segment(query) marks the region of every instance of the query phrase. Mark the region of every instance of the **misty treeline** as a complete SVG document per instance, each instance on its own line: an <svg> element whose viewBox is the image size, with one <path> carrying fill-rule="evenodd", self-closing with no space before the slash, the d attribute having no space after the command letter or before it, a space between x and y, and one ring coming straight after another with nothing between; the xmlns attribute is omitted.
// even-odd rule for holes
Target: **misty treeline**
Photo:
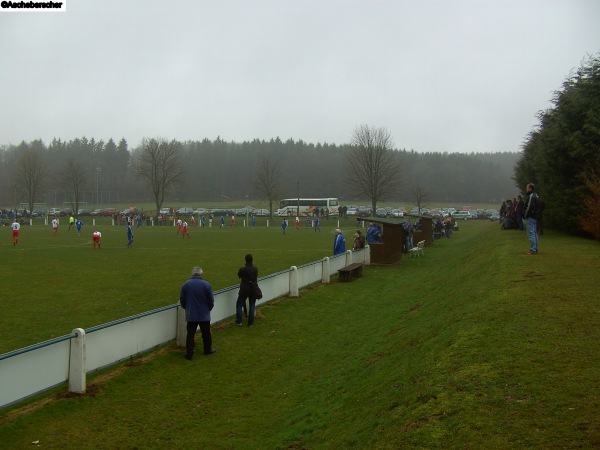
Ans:
<svg viewBox="0 0 600 450"><path fill-rule="evenodd" d="M538 114L539 124L529 135L523 146L522 154L515 168L515 179L519 187L524 188L528 182L536 184L536 191L545 203L543 217L544 223L555 228L573 233L583 232L600 240L600 53L594 56L588 56L577 70L570 74L564 82L561 89L555 92L552 101L553 106Z"/></svg>
<svg viewBox="0 0 600 450"><path fill-rule="evenodd" d="M277 168L283 186L281 192L281 197L313 197L338 196L345 205L362 200L353 197L346 172L350 145L314 144L288 139L255 140L241 143L227 142L219 138L212 140L178 142L178 161L184 170L180 180L164 200L170 205L182 205L201 206L201 202L229 199L251 204L264 203L264 193L256 190L255 179L259 172L261 161L268 160ZM30 150L38 153L47 169L47 175L35 201L60 206L69 198L68 193L72 188L73 171L67 169L73 166L80 167L84 180L80 189L85 193L80 200L95 204L98 191L104 203L108 203L109 193L112 202L126 203L154 200L147 184L136 175L135 164L144 144L130 150L126 139L121 139L118 143L111 139L107 142L83 137L68 141L55 139L47 145L40 140L0 146L0 204L12 207L26 200L22 189L11 175L17 170L21 156ZM471 154L419 153L414 151L394 150L393 155L399 162L398 177L401 181L398 192L384 201L396 201L408 204L414 201L414 188L417 183L426 193L426 203L455 202L459 203L480 202L500 203L501 199L517 194L513 179L518 153L485 153Z"/></svg>
<svg viewBox="0 0 600 450"><path fill-rule="evenodd" d="M350 145L312 144L301 141L275 139L236 143L218 139L180 142L178 159L184 171L180 181L166 198L167 202L176 204L229 199L233 200L260 199L263 193L256 191L254 180L260 169L260 162L266 159L277 167L283 186L282 197L321 197L338 196L343 203L355 202L346 172ZM62 201L72 187L68 165L75 163L81 167L84 179L81 189L88 192L82 200L95 202L95 192L112 192L112 198L122 203L154 200L146 184L135 173L135 162L142 147L130 149L126 140L122 139L117 143L111 139L107 142L83 137L69 141L55 139L47 145L40 140L0 147L0 204L7 206L26 201L12 174L18 169L20 156L28 151L38 152L47 168L47 176L36 201L53 204L55 197ZM387 200L411 203L416 183L425 189L427 201L474 202L500 202L502 198L515 195L516 191L512 177L518 153L482 153L468 154L422 153L396 149L393 156L401 162L398 177L401 181L398 193ZM101 196L107 204L108 194Z"/></svg>

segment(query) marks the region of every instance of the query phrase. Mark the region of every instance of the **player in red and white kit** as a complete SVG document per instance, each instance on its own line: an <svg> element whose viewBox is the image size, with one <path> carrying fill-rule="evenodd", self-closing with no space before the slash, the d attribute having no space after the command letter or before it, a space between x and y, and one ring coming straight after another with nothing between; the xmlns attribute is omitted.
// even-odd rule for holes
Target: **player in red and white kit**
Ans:
<svg viewBox="0 0 600 450"><path fill-rule="evenodd" d="M13 246L16 246L18 243L20 231L20 225L17 221L16 218L15 220L11 225L12 232Z"/></svg>
<svg viewBox="0 0 600 450"><path fill-rule="evenodd" d="M182 226L182 238L185 239L186 234L188 238L191 238L188 232L188 223L185 221L183 221Z"/></svg>
<svg viewBox="0 0 600 450"><path fill-rule="evenodd" d="M92 237L93 244L93 248L96 248L96 245L100 250L101 246L101 232L97 231L94 231Z"/></svg>

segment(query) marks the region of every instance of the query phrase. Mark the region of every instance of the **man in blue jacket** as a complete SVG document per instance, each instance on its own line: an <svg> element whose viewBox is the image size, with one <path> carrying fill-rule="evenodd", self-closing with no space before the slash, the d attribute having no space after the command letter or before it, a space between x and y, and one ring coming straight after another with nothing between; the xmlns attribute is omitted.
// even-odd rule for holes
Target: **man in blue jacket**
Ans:
<svg viewBox="0 0 600 450"><path fill-rule="evenodd" d="M185 310L185 318L187 322L186 355L186 359L191 360L193 356L195 344L195 337L196 329L200 327L203 343L205 355L213 354L216 350L212 348L212 338L210 328L210 322L211 318L210 313L214 306L214 298L212 289L209 283L201 278L203 271L199 266L192 269L192 277L182 285L180 295L180 304Z"/></svg>
<svg viewBox="0 0 600 450"><path fill-rule="evenodd" d="M334 241L334 256L339 255L345 253L345 238L340 229L336 229L335 231L336 233Z"/></svg>

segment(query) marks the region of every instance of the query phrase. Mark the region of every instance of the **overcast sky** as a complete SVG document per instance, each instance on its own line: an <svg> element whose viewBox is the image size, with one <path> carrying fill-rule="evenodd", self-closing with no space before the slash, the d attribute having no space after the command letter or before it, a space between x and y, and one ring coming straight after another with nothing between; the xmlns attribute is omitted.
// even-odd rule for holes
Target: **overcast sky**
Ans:
<svg viewBox="0 0 600 450"><path fill-rule="evenodd" d="M536 113L551 106L552 95L589 54L600 52L600 1L596 0L314 0L68 0L66 13L0 13L0 145L42 138L47 145L54 137L69 140L82 136L105 140L126 138L131 148L138 145L144 136L183 140L221 139L232 141L275 138L342 144L350 142L355 127L362 124L388 128L398 149L439 152L480 152L519 151L530 130L537 124Z"/></svg>

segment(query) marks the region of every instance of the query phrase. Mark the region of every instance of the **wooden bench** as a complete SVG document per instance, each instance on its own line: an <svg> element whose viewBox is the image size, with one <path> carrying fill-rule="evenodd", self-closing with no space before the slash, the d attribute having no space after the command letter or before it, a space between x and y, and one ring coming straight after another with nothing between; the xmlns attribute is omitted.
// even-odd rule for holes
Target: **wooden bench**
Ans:
<svg viewBox="0 0 600 450"><path fill-rule="evenodd" d="M356 278L362 277L362 271L363 263L354 263L342 268L338 270L339 276L340 281L345 282L350 282Z"/></svg>

